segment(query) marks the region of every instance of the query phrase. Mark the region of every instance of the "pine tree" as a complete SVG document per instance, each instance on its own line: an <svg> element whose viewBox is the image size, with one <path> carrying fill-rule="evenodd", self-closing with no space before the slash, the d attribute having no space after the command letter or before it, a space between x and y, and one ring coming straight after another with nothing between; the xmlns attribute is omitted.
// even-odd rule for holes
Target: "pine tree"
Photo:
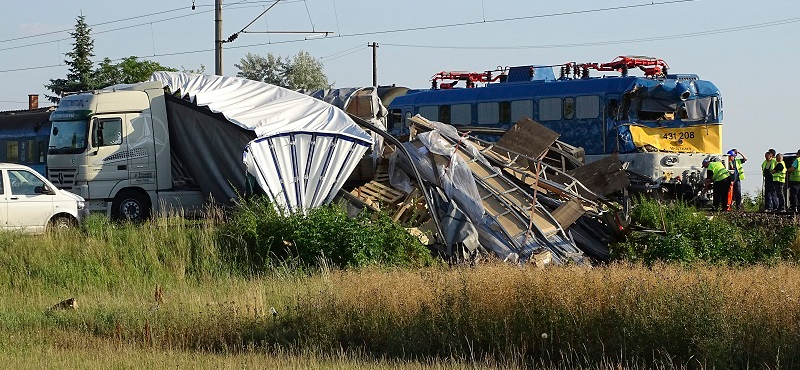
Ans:
<svg viewBox="0 0 800 370"><path fill-rule="evenodd" d="M94 56L93 49L94 42L90 35L91 30L85 21L85 15L78 16L74 31L70 33L74 40L72 51L65 54L69 58L64 61L69 67L69 71L65 79L51 79L49 84L44 86L51 91L56 95L46 97L53 103L58 103L61 96L66 93L90 90L97 87L94 81L93 63L91 59Z"/></svg>

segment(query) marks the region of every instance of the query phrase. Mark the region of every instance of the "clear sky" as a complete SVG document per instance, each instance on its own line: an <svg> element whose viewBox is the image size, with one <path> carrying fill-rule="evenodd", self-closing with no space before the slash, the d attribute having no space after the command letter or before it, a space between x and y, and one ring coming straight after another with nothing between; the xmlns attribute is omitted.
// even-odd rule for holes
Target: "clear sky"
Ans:
<svg viewBox="0 0 800 370"><path fill-rule="evenodd" d="M430 0L376 1L332 0L282 0L246 30L251 31L330 31L329 37L305 39L307 35L247 33L225 46L223 74L233 76L239 70L233 66L247 53L291 56L304 49L323 62L326 74L335 87L367 86L372 84L372 53L367 43L378 42L378 83L420 88L428 88L431 75L442 70L482 71L500 66L609 61L619 55L646 55L665 59L673 73L693 73L716 84L722 93L724 105L723 147L737 147L753 161L744 167L748 178L743 185L747 192L760 187L759 167L765 150L771 147L790 153L800 148L800 129L792 109L800 105L793 91L800 86L800 67L792 63L800 59L800 1L782 0L578 0L568 1L508 0ZM137 56L177 68L196 69L203 65L208 73L214 73L214 0L195 0L196 10L191 10L192 0L141 0L135 1L90 0L50 1L5 1L4 21L0 23L0 110L26 109L28 94L40 94L43 106L48 79L65 77L64 54L73 47L68 31L74 27L77 15L85 15L95 41L95 61ZM275 1L223 0L223 34L225 38L246 26Z"/></svg>

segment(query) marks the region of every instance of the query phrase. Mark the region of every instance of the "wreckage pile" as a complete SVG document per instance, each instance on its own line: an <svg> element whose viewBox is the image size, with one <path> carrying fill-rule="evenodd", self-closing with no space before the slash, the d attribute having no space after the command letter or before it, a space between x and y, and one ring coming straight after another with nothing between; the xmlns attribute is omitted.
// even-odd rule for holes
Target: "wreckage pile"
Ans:
<svg viewBox="0 0 800 370"><path fill-rule="evenodd" d="M367 157L351 177L349 190L340 190L340 203L354 213L366 209L389 214L444 257L453 260L468 260L490 254L508 262L544 264L585 264L609 259L608 244L623 228L626 217L622 205L629 183L628 176L618 159L611 157L583 165L582 150L557 141L558 134L529 119L521 120L495 143L460 133L452 126L428 120L420 116L411 118L411 134L404 142L391 137L377 126L351 115L362 127L386 138L386 144Z"/></svg>

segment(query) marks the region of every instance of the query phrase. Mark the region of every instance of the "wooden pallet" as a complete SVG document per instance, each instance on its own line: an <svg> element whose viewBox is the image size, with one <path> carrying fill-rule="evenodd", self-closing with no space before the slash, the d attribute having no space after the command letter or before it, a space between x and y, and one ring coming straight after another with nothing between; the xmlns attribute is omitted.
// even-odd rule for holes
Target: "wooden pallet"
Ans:
<svg viewBox="0 0 800 370"><path fill-rule="evenodd" d="M403 224L413 224L417 225L422 223L429 219L429 212L425 204L424 198L419 190L415 186L412 191L407 195L405 199L398 207L393 217L393 221Z"/></svg>
<svg viewBox="0 0 800 370"><path fill-rule="evenodd" d="M387 185L374 180L372 180L366 184L353 190L351 194L363 199L367 199L376 201L381 204L395 206L407 195L403 192Z"/></svg>

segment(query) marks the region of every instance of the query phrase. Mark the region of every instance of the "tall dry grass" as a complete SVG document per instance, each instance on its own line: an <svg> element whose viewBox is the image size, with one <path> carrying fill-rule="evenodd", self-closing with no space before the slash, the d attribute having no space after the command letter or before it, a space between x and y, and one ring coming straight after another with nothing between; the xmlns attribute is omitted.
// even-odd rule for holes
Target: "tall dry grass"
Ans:
<svg viewBox="0 0 800 370"><path fill-rule="evenodd" d="M221 217L210 217L193 221L166 215L146 224L113 224L102 218L92 218L85 228L35 236L0 232L0 353L3 363L44 363L69 352L81 360L113 348L120 362L96 362L99 367L127 367L157 353L173 353L191 367L233 367L264 356L291 361L308 356L318 359L309 368L357 365L419 368L465 364L483 368L748 368L792 368L800 366L800 267L789 263L733 267L717 265L635 265L623 263L589 269L575 267L536 269L499 264L465 268L434 266L415 268L372 267L342 271L324 265L296 270L292 264L263 263L260 268L237 266L241 253L231 259L220 235ZM78 298L77 310L48 311L48 307L69 296ZM39 362L31 354L43 354Z"/></svg>
<svg viewBox="0 0 800 370"><path fill-rule="evenodd" d="M232 277L210 282L182 282L163 287L163 302L155 302L152 288L108 289L93 287L77 295L80 305L77 310L47 313L43 310L56 299L47 291L32 291L28 297L15 290L0 290L0 332L7 336L22 337L41 332L59 331L80 338L106 341L121 350L149 350L226 354L274 353L278 351L308 351L328 355L344 352L361 354L370 359L385 359L407 363L454 359L466 363L563 368L604 368L618 366L626 368L793 368L798 366L800 342L800 268L794 265L730 268L709 266L681 267L664 265L648 268L624 264L592 269L574 268L529 269L499 265L453 270L448 269L325 271L315 274L275 274L268 277L245 279Z"/></svg>

